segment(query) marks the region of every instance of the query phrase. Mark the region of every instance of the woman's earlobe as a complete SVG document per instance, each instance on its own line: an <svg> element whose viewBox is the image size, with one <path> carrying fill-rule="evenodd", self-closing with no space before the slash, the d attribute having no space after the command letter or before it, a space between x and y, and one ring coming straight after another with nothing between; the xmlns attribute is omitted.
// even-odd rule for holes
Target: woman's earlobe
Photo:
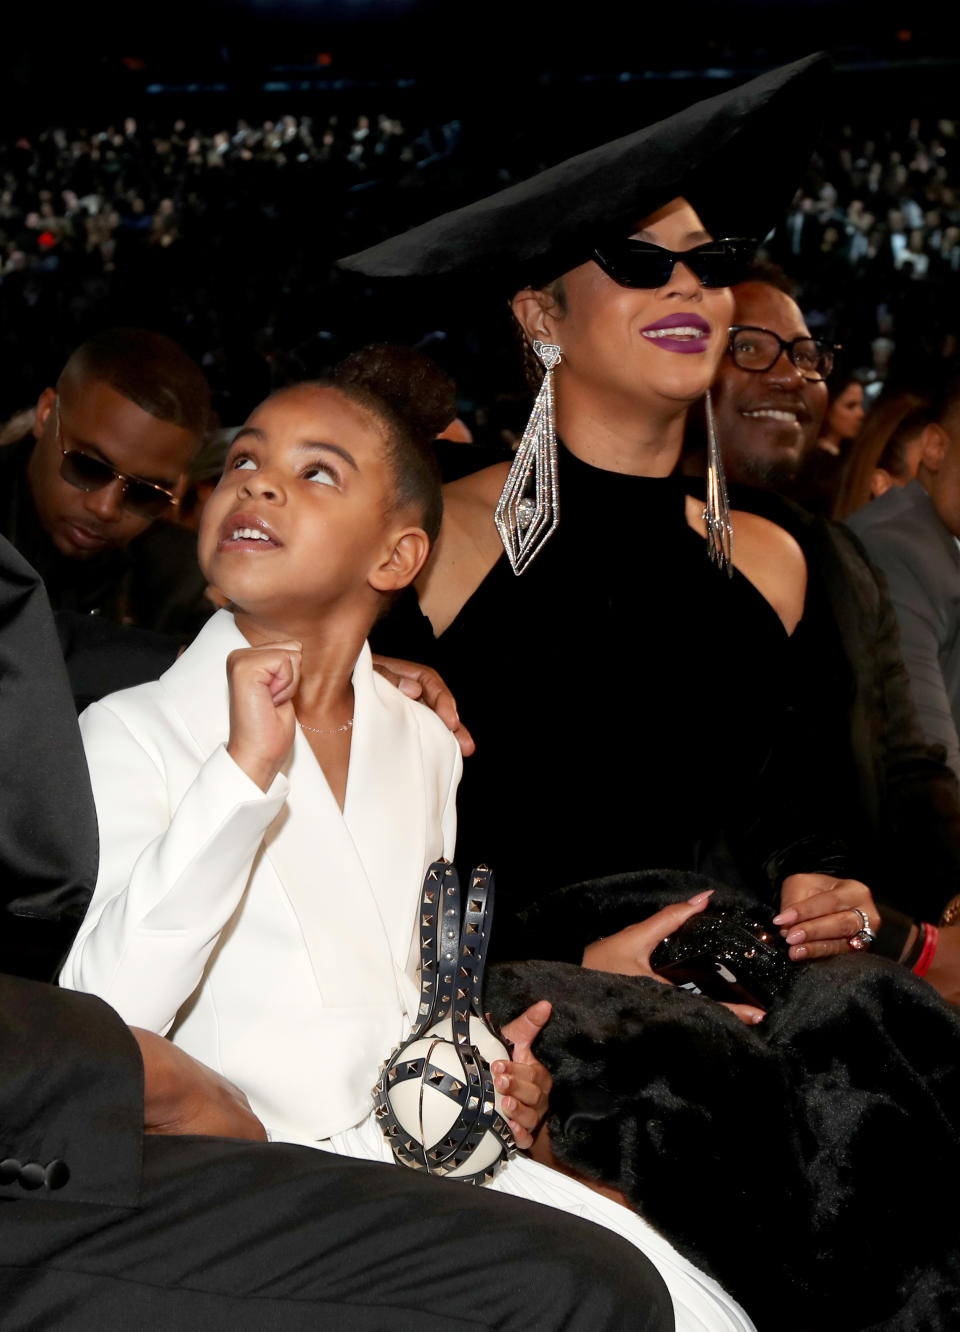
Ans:
<svg viewBox="0 0 960 1332"><path fill-rule="evenodd" d="M545 293L532 288L525 288L518 292L511 301L511 307L518 324L531 345L535 339L546 342L553 342L552 327L544 301Z"/></svg>

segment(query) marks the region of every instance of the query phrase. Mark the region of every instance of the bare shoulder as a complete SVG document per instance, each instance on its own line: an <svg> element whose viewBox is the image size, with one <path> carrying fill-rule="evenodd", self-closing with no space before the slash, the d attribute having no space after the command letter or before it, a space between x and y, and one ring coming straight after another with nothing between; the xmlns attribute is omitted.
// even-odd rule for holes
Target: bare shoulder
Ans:
<svg viewBox="0 0 960 1332"><path fill-rule="evenodd" d="M417 582L420 605L438 635L447 628L502 554L503 549L494 521L494 511L509 469L509 463L502 462L444 486L444 515L441 530L427 564Z"/></svg>
<svg viewBox="0 0 960 1332"><path fill-rule="evenodd" d="M750 580L778 614L788 633L792 633L803 615L807 582L807 566L802 550L792 535L772 521L755 514L737 510L730 515L734 530L733 560L735 567ZM705 536L705 525L702 518L702 501L687 497L687 519L692 527Z"/></svg>

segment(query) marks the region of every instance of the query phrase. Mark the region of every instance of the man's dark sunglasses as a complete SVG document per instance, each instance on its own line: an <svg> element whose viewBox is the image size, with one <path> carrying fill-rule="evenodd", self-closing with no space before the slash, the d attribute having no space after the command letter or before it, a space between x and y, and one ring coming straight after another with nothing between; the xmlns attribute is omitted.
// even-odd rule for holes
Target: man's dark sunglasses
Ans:
<svg viewBox="0 0 960 1332"><path fill-rule="evenodd" d="M670 279L676 264L683 264L693 272L703 287L729 287L742 279L757 247L757 241L743 238L725 238L706 242L686 250L676 252L648 242L620 237L605 240L594 249L592 257L609 277L621 286L633 288L654 289L664 286Z"/></svg>
<svg viewBox="0 0 960 1332"><path fill-rule="evenodd" d="M178 501L174 493L158 485L121 472L110 464L78 449L68 449L64 446L58 398L55 407L57 437L61 452L60 476L69 484L85 492L99 491L117 480L123 481L122 508L140 517L157 518Z"/></svg>
<svg viewBox="0 0 960 1332"><path fill-rule="evenodd" d="M750 372L763 373L772 369L781 355L785 354L804 379L814 383L823 380L832 372L835 352L840 346L827 340L805 336L786 341L770 330L755 326L732 326L729 331L729 351L734 362L739 368Z"/></svg>

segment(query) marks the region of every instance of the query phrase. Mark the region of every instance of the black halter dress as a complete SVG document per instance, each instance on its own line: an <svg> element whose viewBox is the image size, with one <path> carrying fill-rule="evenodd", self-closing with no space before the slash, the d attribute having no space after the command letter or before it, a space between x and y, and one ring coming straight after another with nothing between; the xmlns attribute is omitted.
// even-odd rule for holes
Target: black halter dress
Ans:
<svg viewBox="0 0 960 1332"><path fill-rule="evenodd" d="M638 477L599 470L560 448L560 526L527 571L518 578L502 556L438 641L434 658L477 742L477 753L466 761L459 799L458 862L465 871L482 860L497 873L496 954L522 957L515 918L530 901L558 887L620 872L650 868L698 869L769 894L771 860L810 835L796 766L771 771L772 758L790 723L790 641L776 612L739 571L731 578L708 561L706 543L685 521L686 479Z"/></svg>

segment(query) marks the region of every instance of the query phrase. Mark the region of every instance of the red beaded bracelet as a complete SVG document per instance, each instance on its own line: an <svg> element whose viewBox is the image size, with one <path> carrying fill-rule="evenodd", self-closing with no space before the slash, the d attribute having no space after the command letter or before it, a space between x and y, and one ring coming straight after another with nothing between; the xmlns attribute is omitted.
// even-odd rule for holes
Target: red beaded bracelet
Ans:
<svg viewBox="0 0 960 1332"><path fill-rule="evenodd" d="M925 976L931 964L938 945L939 937L939 932L936 926L923 922L924 938L923 946L918 959L912 969L914 974L921 978Z"/></svg>

